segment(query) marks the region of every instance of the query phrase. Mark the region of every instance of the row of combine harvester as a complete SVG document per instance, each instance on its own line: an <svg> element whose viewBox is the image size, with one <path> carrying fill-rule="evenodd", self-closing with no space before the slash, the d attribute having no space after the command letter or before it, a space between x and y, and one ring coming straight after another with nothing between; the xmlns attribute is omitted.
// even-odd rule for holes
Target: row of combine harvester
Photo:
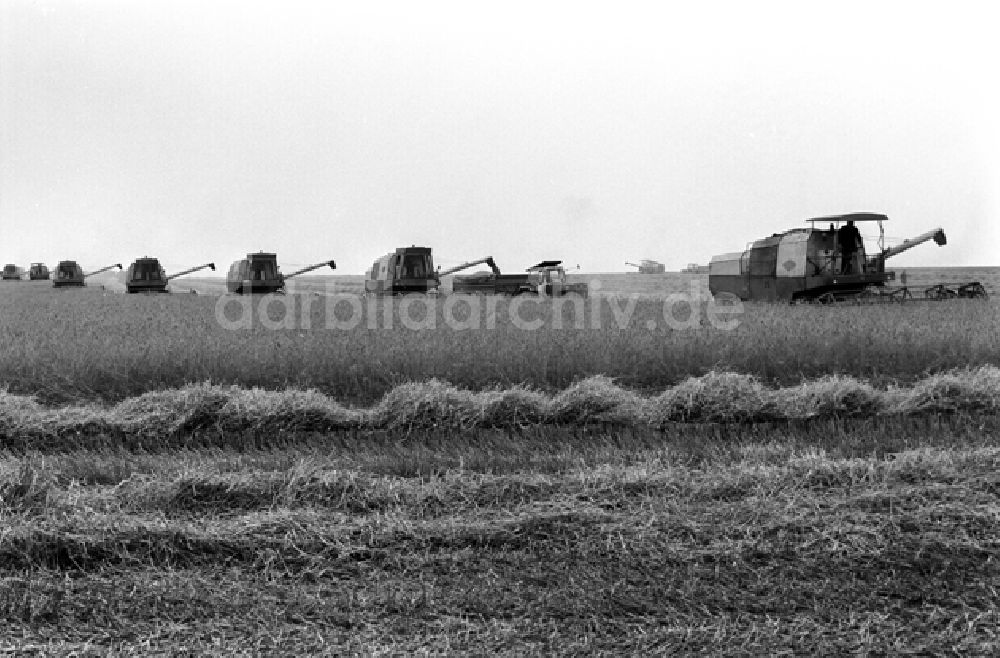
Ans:
<svg viewBox="0 0 1000 658"><path fill-rule="evenodd" d="M52 280L54 287L63 287L84 286L86 278L115 268L121 269L121 264L114 264L85 274L75 261L66 261L60 261L52 273L44 263L32 263L27 272L29 280ZM2 273L2 280L20 280L24 278L25 270L13 264L6 264Z"/></svg>
<svg viewBox="0 0 1000 658"><path fill-rule="evenodd" d="M485 257L443 270L434 267L431 248L412 246L399 248L375 261L365 278L365 294L378 296L414 293L437 294L441 285L442 278L477 265L487 265L491 271L454 277L452 288L455 293L512 295L535 294L547 296L588 295L588 285L584 282L570 282L560 260L543 261L529 268L522 274L502 274L492 257ZM275 253L256 252L233 262L227 274L227 292L235 294L264 294L284 292L288 279L327 266L336 270L336 262L331 260L313 264L286 275L281 272ZM154 293L169 292L168 284L172 280L207 268L215 271L215 263L205 263L169 276L157 258L147 256L135 260L125 271L125 288L127 293ZM118 262L85 274L77 261L66 260L59 263L51 274L43 263L34 263L30 269L30 279L51 279L55 288L83 287L89 277L123 266ZM3 279L21 279L24 273L13 264L4 268Z"/></svg>
<svg viewBox="0 0 1000 658"><path fill-rule="evenodd" d="M239 294L281 292L286 280L303 273L328 265L335 269L335 261L328 261L307 267L288 275L282 275L278 269L275 254L256 253L232 263L227 282L228 290ZM203 264L169 275L157 258L147 256L135 260L125 271L125 288L127 293L169 293L168 285L173 279L206 269L216 270L215 263ZM54 288L66 288L83 287L89 277L114 269L123 270L122 264L116 263L85 273L77 261L65 260L59 263L51 273L43 263L32 263L28 276L32 280L51 280ZM19 280L23 278L23 270L9 263L3 270L3 280Z"/></svg>
<svg viewBox="0 0 1000 658"><path fill-rule="evenodd" d="M364 288L365 295L380 296L415 293L438 294L442 278L478 265L488 266L491 271L453 278L452 290L456 293L492 294L510 295L535 294L550 296L577 295L587 297L588 285L584 282L569 282L561 261L544 261L527 269L524 274L503 274L490 255L443 270L435 268L431 248L414 246L398 248L376 260L366 274ZM230 293L243 294L281 293L288 279L324 266L336 269L334 260L314 264L283 276L278 266L276 253L248 253L246 258L233 262L227 275L227 289Z"/></svg>
<svg viewBox="0 0 1000 658"><path fill-rule="evenodd" d="M832 302L850 300L899 301L913 296L905 286L891 288L886 285L895 279L895 273L886 269L886 260L930 240L942 246L947 242L943 229L936 228L893 247L885 247L883 223L889 219L883 214L864 212L809 219L810 227L796 228L751 242L743 251L714 256L708 268L709 290L714 296L729 295L747 301L805 301ZM437 294L444 277L478 265L486 265L490 271L454 277L451 290L456 293L513 295L532 294L547 296L588 296L588 283L569 281L561 260L543 261L518 274L503 274L492 257L485 257L442 270L434 266L431 247L400 247L376 260L365 275L364 293L377 296L413 293ZM257 252L233 262L227 274L227 291L234 294L282 293L288 279L326 266L336 269L334 260L319 262L286 275L281 273L275 253ZM126 292L167 292L170 280L207 268L215 269L214 262L200 265L169 276L156 258L144 257L132 262L125 275ZM61 261L51 275L54 287L84 286L86 278L122 265L116 263L86 274L75 261ZM960 285L936 285L924 289L924 298L987 297L984 285L975 281ZM869 255L858 232L853 250L842 244L844 224L875 224L878 229L878 251ZM34 262L28 272L31 279L49 279L46 265ZM641 272L657 273L663 266L650 260L634 266ZM3 279L21 279L24 273L13 264L3 269Z"/></svg>

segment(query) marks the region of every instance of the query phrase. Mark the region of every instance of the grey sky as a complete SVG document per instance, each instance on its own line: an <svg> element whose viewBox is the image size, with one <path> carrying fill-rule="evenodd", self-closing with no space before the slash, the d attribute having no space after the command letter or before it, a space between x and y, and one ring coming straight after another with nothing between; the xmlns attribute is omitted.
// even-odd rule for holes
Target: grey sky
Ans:
<svg viewBox="0 0 1000 658"><path fill-rule="evenodd" d="M6 0L0 8L0 262L72 259L94 266L154 254L174 269L211 260L223 266L250 250L278 251L280 263L299 264L335 258L342 273L359 273L378 256L400 245L433 246L437 262L445 265L492 254L503 269L518 270L544 258L559 258L590 271L622 270L626 259L656 258L672 269L746 246L747 241L795 226L811 216L863 210L888 213L887 236L903 239L940 225L949 233L948 247L924 246L896 259L899 265L998 265L998 100L992 15L976 4L840 3L812 10L795 3L379 3L57 2Z"/></svg>

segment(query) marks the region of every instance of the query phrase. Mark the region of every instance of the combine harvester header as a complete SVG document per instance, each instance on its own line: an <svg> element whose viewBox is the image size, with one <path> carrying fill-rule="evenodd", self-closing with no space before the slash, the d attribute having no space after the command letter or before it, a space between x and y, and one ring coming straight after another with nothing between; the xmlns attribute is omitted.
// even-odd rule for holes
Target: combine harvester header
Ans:
<svg viewBox="0 0 1000 658"><path fill-rule="evenodd" d="M885 290L886 283L895 279L895 272L885 270L886 260L932 239L938 246L946 244L946 237L942 228L933 229L893 247L885 248L883 223L889 219L884 215L873 213L854 213L810 219L810 228L797 228L754 241L745 251L713 256L709 268L709 289L713 295L731 294L745 301L809 301L830 302L848 300L900 300L913 296L905 287L892 290ZM926 298L954 296L985 297L987 292L977 281L959 287L953 294L942 292L940 285L925 290ZM864 242L852 224L857 223L875 223L879 230L878 251L870 256L866 252ZM855 245L842 244L845 240L853 241Z"/></svg>

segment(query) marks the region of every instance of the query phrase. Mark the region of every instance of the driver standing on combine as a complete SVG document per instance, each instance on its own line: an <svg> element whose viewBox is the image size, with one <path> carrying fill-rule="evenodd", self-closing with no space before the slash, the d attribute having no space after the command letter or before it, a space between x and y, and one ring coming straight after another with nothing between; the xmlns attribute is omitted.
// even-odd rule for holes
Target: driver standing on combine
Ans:
<svg viewBox="0 0 1000 658"><path fill-rule="evenodd" d="M861 239L860 233L852 220L849 220L846 225L840 228L838 232L838 240L841 251L841 274L848 274L853 273L855 255L858 249Z"/></svg>

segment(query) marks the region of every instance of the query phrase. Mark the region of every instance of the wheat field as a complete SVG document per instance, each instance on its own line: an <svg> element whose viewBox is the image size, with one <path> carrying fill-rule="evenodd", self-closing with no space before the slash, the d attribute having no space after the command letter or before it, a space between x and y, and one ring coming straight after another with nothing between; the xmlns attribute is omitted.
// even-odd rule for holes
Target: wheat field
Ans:
<svg viewBox="0 0 1000 658"><path fill-rule="evenodd" d="M512 320L509 300L497 300L493 328L458 328L473 309L442 298L401 311L400 304L366 306L352 328L326 298L352 294L351 283L316 280L278 302L252 301L248 325L228 328L239 307L204 289L197 295L126 296L115 292L115 278L71 292L20 281L0 287L0 650L21 654L419 654L423 653L574 654L991 654L997 651L1000 484L1000 324L996 299L839 308L747 304L731 329L711 325L705 299L692 295L693 321L667 326L663 300L689 290L693 277L618 275L582 306L524 303Z"/></svg>

